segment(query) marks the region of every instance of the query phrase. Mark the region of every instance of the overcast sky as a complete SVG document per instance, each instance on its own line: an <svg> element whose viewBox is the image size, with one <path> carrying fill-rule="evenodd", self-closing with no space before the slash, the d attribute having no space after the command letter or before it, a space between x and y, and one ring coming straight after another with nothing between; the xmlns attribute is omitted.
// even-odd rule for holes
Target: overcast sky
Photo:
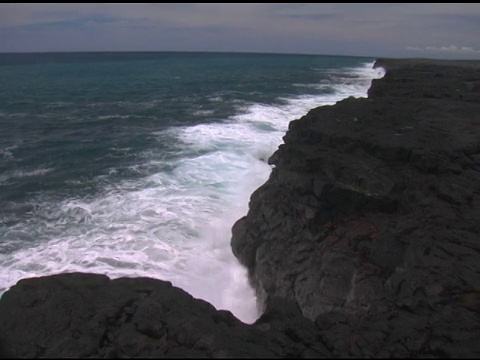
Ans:
<svg viewBox="0 0 480 360"><path fill-rule="evenodd" d="M2 4L0 6L0 52L98 51L219 51L297 53L370 56L455 58L462 59L480 59L480 4L267 4L28 4Z"/></svg>

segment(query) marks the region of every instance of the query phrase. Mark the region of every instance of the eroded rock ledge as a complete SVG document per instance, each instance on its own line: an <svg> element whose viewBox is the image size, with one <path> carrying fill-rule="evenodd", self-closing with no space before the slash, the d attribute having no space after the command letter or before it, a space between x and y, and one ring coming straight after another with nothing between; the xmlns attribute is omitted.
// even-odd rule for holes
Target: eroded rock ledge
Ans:
<svg viewBox="0 0 480 360"><path fill-rule="evenodd" d="M268 181L252 195L248 214L233 227L232 250L247 269L266 312L252 325L243 324L228 311L221 311L164 281L146 278L124 278L112 280L102 275L74 273L22 280L0 298L0 357L424 357L480 357L480 81L480 62L380 59L375 64L387 69L386 77L373 82L368 99L346 99L334 105L313 109L305 116L291 123L283 144L268 161L275 166Z"/></svg>

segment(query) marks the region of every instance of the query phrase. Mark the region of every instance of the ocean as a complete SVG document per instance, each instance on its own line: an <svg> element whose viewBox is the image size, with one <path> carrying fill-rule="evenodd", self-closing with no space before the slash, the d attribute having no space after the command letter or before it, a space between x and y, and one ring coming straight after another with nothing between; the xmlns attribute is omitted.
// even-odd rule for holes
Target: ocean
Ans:
<svg viewBox="0 0 480 360"><path fill-rule="evenodd" d="M254 291L249 286L246 272L233 255L230 248L231 228L235 221L247 213L250 194L267 180L271 170L266 161L281 143L290 121L301 117L314 107L331 104L350 96L366 96L371 80L383 76L383 69L372 69L375 58L332 56L229 53L181 53L171 52L119 53L50 53L0 54L0 295L22 278L74 271L103 273L111 278L145 276L167 280L198 298L209 301L218 309L229 310L244 322L252 323L258 316Z"/></svg>

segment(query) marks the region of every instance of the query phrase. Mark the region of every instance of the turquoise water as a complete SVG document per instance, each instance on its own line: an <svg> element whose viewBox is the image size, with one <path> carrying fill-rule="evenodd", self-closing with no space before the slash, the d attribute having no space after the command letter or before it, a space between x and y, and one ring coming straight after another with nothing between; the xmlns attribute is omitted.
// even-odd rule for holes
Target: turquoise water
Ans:
<svg viewBox="0 0 480 360"><path fill-rule="evenodd" d="M310 108L335 102L348 96L365 96L372 78L382 76L381 71L372 69L374 59L330 56L219 53L58 53L54 54L0 54L0 294L21 278L70 271L101 272L111 277L128 276L149 276L171 281L195 296L209 301L218 308L227 309L246 322L254 321L257 315L253 291L249 288L245 272L232 255L229 244L231 225L246 213L250 194L267 179L271 169L264 161L281 143L289 122L305 114Z"/></svg>

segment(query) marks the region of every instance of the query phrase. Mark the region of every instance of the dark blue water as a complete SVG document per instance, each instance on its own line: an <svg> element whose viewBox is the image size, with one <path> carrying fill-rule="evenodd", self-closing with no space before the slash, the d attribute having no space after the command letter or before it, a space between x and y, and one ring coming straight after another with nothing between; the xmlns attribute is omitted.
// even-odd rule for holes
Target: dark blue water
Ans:
<svg viewBox="0 0 480 360"><path fill-rule="evenodd" d="M261 54L214 53L49 53L43 54L0 54L0 293L23 277L44 275L64 271L101 272L113 277L146 275L166 279L221 308L227 308L248 322L255 318L254 296L245 279L245 273L230 253L230 227L234 221L246 213L249 194L266 180L271 169L263 162L279 145L290 121L303 115L312 107L332 103L348 96L365 96L372 78L381 75L372 69L373 59L349 57Z"/></svg>

